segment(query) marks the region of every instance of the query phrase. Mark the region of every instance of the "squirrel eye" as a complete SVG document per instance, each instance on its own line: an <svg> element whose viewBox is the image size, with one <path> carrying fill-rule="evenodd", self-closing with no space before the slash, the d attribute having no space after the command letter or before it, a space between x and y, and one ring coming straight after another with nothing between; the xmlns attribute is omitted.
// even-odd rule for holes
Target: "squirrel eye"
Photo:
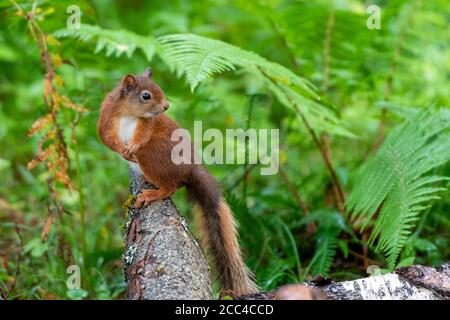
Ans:
<svg viewBox="0 0 450 320"><path fill-rule="evenodd" d="M152 97L151 98L151 94L148 90L144 90L143 92L142 90L141 97L142 99L146 101L150 100Z"/></svg>

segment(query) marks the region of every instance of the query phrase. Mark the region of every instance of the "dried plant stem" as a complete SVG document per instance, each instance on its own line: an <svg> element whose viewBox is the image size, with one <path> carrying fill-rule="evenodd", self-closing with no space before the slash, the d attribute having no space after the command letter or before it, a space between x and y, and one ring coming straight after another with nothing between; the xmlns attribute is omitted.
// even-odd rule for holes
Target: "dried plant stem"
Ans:
<svg viewBox="0 0 450 320"><path fill-rule="evenodd" d="M279 171L282 178L285 182L289 190L293 196L302 212L305 217L309 214L309 209L306 203L302 198L299 193L297 189L288 176L282 166L280 166ZM317 228L317 227L314 221L312 221L307 224L307 229L308 233L312 234L316 232Z"/></svg>
<svg viewBox="0 0 450 320"><path fill-rule="evenodd" d="M331 158L330 136L324 132L322 135L322 142L319 147L322 150L323 156L326 162L333 180L333 189L335 196L335 202L337 207L339 211L344 212L345 208L344 209L345 200L343 192L332 165ZM328 17L326 25L325 36L323 44L323 77L322 90L324 95L328 95L329 87L329 79L330 59L331 45L333 30L335 22L335 14L332 10Z"/></svg>
<svg viewBox="0 0 450 320"><path fill-rule="evenodd" d="M306 128L320 152L325 163L327 169L331 177L333 185L333 190L335 195L336 203L338 210L342 213L344 213L344 204L345 200L340 183L338 179L331 160L330 154L325 148L310 125L303 113L300 109L299 105L293 101L289 95L286 95L286 99L292 104L296 112L300 117ZM272 80L270 76L266 74L264 70L260 68L257 69L268 78L272 84L282 90L277 83Z"/></svg>
<svg viewBox="0 0 450 320"><path fill-rule="evenodd" d="M342 214L345 210L344 206L345 200L343 193L342 188L338 179L332 163L331 156L330 152L325 145L321 143L317 135L311 127L306 119L299 109L296 104L295 107L304 124L311 136L314 142L320 151L323 159L331 177L333 186L333 190L335 197L336 201L336 205L339 210Z"/></svg>
<svg viewBox="0 0 450 320"><path fill-rule="evenodd" d="M73 191L73 184L69 174L70 161L64 136L62 127L58 116L61 106L82 113L85 109L75 104L67 97L60 94L57 89L58 85L62 86L59 76L55 73L55 66L47 41L47 34L42 31L36 19L37 2L33 1L30 11L26 11L14 0L10 0L17 11L16 14L26 20L28 28L32 37L35 41L40 54L40 59L45 71L43 96L47 111L45 115L34 122L28 133L29 136L44 132L42 137L38 146L38 153L36 157L28 163L28 169L32 169L41 163L45 164L47 170L50 174L47 184L49 192L47 207L48 214L41 235L43 241L47 240L53 225L56 225L59 244L59 253L62 259L66 258L68 264L72 259L72 255L71 248L67 246L64 237L64 233L61 227L61 219L62 215L65 211L61 202L57 187L60 182L68 191ZM80 209L82 217L82 225L81 229L83 241L83 266L86 261L86 248L84 220L84 206L82 193L80 191ZM76 157L77 164L79 167L79 159Z"/></svg>

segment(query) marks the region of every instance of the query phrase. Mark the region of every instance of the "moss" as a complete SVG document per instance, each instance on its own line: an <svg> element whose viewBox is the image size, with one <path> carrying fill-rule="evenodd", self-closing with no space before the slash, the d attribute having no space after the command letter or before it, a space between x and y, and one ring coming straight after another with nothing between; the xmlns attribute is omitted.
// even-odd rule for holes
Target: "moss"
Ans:
<svg viewBox="0 0 450 320"><path fill-rule="evenodd" d="M164 265L161 264L157 266L156 271L160 274L164 273Z"/></svg>
<svg viewBox="0 0 450 320"><path fill-rule="evenodd" d="M123 208L128 210L134 207L134 204L138 196L130 194L125 202L122 206Z"/></svg>

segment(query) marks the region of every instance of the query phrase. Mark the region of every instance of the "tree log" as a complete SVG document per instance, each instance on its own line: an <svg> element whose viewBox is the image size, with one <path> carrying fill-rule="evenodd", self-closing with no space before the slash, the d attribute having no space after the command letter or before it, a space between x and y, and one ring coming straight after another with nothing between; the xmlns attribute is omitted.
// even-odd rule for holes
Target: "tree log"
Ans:
<svg viewBox="0 0 450 320"><path fill-rule="evenodd" d="M208 266L200 247L189 231L184 219L179 213L171 199L153 202L149 206L139 209L133 207L134 201L129 201L128 209L129 219L126 225L124 254L123 259L128 299L160 300L183 299L212 299L211 280ZM130 191L132 195L138 195L143 188L155 188L144 183L141 176L130 169Z"/></svg>
<svg viewBox="0 0 450 320"><path fill-rule="evenodd" d="M391 273L372 276L355 280L340 282L336 282L319 277L315 280L309 281L303 284L294 284L281 287L276 291L260 293L238 297L239 299L252 300L274 300L278 299L297 300L320 300L324 299L337 300L446 300L450 299L450 264L447 263L438 268L417 265L400 268Z"/></svg>
<svg viewBox="0 0 450 320"><path fill-rule="evenodd" d="M417 265L398 269L391 273L350 281L331 284L323 288L329 299L348 300L438 300L450 298L450 265L447 264L437 269L430 267Z"/></svg>

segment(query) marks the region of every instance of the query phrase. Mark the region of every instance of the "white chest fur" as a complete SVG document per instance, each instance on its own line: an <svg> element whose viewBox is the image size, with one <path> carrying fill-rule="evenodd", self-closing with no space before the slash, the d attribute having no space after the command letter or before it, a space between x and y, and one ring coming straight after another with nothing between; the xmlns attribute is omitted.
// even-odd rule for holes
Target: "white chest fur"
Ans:
<svg viewBox="0 0 450 320"><path fill-rule="evenodd" d="M135 131L137 123L137 118L135 117L125 116L120 118L119 123L119 137L121 141L125 144L128 144L131 140Z"/></svg>
<svg viewBox="0 0 450 320"><path fill-rule="evenodd" d="M130 142L134 134L136 127L137 123L137 119L138 118L134 117L125 116L120 118L119 123L119 139L126 145ZM139 164L133 162L127 161L132 170L137 172L140 174L142 174Z"/></svg>

